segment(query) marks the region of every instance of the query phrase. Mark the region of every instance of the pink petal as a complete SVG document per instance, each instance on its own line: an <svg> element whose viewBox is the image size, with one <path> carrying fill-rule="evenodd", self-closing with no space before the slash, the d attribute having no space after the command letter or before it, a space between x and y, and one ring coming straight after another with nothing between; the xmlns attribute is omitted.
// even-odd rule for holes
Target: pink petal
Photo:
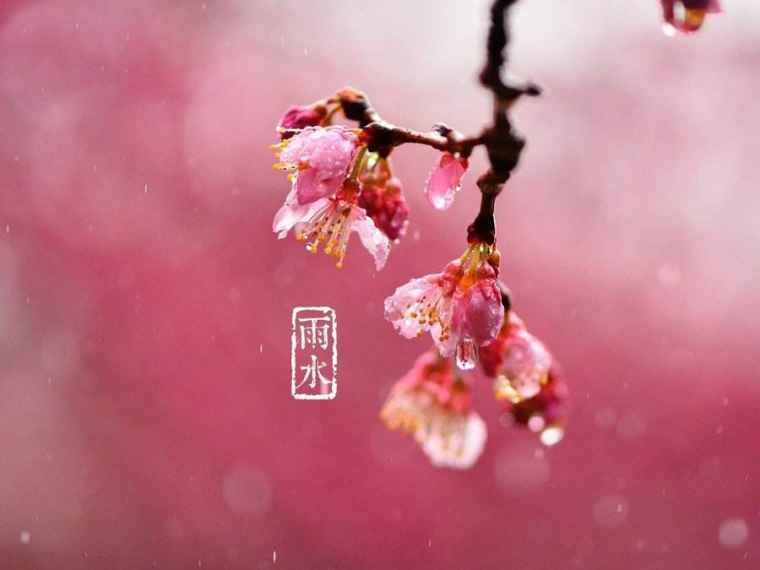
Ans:
<svg viewBox="0 0 760 570"><path fill-rule="evenodd" d="M340 126L333 127L309 127L292 137L280 153L279 160L292 172L296 173L296 186L298 202L304 204L329 196L338 191L346 178L357 148L357 137L351 130Z"/></svg>
<svg viewBox="0 0 760 570"><path fill-rule="evenodd" d="M431 335L435 345L441 355L445 357L449 357L454 355L459 338L451 328L451 323L454 306L451 296L444 296L441 300L438 306L438 311L440 318L430 329ZM449 328L448 338L442 339L442 325L439 323L445 323Z"/></svg>
<svg viewBox="0 0 760 570"><path fill-rule="evenodd" d="M298 172L295 184L297 195L298 204L307 204L316 200L333 195L340 189L346 176L337 176L333 178L320 178L324 174L314 168L309 168Z"/></svg>
<svg viewBox="0 0 760 570"><path fill-rule="evenodd" d="M552 364L552 356L541 341L523 329L519 329L511 336L506 343L503 366L503 372L516 391L524 398L529 398L538 394L541 388L541 382L545 380Z"/></svg>
<svg viewBox="0 0 760 570"><path fill-rule="evenodd" d="M462 293L455 296L455 309L452 319L452 329L458 332L459 336L471 339L477 347L492 342L497 336L502 325L504 317L504 309L498 287L494 279L485 279L474 284Z"/></svg>
<svg viewBox="0 0 760 570"><path fill-rule="evenodd" d="M437 351L431 349L423 353L418 357L410 370L392 386L392 391L407 390L420 386L427 378L428 372L431 368L439 363L440 357ZM446 371L451 372L450 368Z"/></svg>
<svg viewBox="0 0 760 570"><path fill-rule="evenodd" d="M440 290L438 284L441 274L430 274L420 278L416 278L397 288L394 293L386 299L384 305L385 319L392 323L397 332L406 338L415 338L423 331L428 327L421 324L418 319L406 316L420 301L423 297L427 299L435 299L440 296Z"/></svg>
<svg viewBox="0 0 760 570"><path fill-rule="evenodd" d="M287 234L296 224L305 222L312 218L318 212L329 206L329 199L324 199L303 205L297 203L296 192L294 187L287 197L285 203L278 211L275 215L273 222L273 231L277 233L279 239L283 239Z"/></svg>
<svg viewBox="0 0 760 570"><path fill-rule="evenodd" d="M317 126L324 119L327 109L322 105L300 106L294 105L289 108L280 120L278 124L278 129L302 129L311 126ZM283 135L283 138L290 138L286 135Z"/></svg>
<svg viewBox="0 0 760 570"><path fill-rule="evenodd" d="M375 260L376 270L381 270L386 263L390 248L390 242L387 236L377 228L371 218L367 216L363 209L353 206L351 216L354 218L351 227L352 231L356 231L363 245L373 256Z"/></svg>
<svg viewBox="0 0 760 570"><path fill-rule="evenodd" d="M464 158L457 158L449 153L443 153L438 164L431 172L425 184L425 192L430 202L436 209L444 210L450 207L453 202L455 193L461 188L461 180L468 166L468 161Z"/></svg>

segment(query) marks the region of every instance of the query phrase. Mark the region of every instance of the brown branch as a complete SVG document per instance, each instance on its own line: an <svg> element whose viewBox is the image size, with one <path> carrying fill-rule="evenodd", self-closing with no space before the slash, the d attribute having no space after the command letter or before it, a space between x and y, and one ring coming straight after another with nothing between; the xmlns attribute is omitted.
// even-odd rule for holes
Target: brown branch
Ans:
<svg viewBox="0 0 760 570"><path fill-rule="evenodd" d="M482 136L487 152L491 168L478 179L477 183L481 191L481 204L479 212L475 220L468 228L468 241L483 241L487 243L495 243L494 203L496 198L516 167L525 144L524 140L512 127L507 113L512 104L523 95L536 96L542 92L537 85L527 82L505 81L502 76L502 69L507 59L506 50L510 39L508 26L505 21L508 9L518 0L495 0L491 8L491 22L488 36L486 62L480 76L480 83L493 93L493 125L485 131Z"/></svg>
<svg viewBox="0 0 760 570"><path fill-rule="evenodd" d="M526 141L512 128L508 115L509 108L523 95L538 96L542 90L533 83L504 78L502 72L507 59L506 51L510 38L509 29L505 20L509 9L518 0L494 0L491 8L486 60L479 77L481 84L493 93L493 124L477 136L467 137L443 124L437 124L430 132L420 132L396 126L384 120L372 106L365 94L352 88L346 88L338 92L330 101L338 103L347 119L357 122L362 130L369 150L385 157L396 147L406 143L422 144L441 151L468 157L476 146L486 146L490 167L478 180L477 184L481 192L481 203L479 213L467 230L469 242L480 241L491 244L495 243L495 221L494 214L495 200L518 163Z"/></svg>
<svg viewBox="0 0 760 570"><path fill-rule="evenodd" d="M362 129L367 140L368 149L373 152L377 152L382 156L388 156L395 147L408 143L425 145L441 151L468 157L476 146L484 144L483 135L471 137L465 137L457 131L442 123L436 124L430 132L421 132L397 126L383 119L371 105L366 95L362 92L349 87L337 92L336 99L340 104L346 118L357 122Z"/></svg>
<svg viewBox="0 0 760 570"><path fill-rule="evenodd" d="M499 289L501 297L503 307L507 313L511 310L511 300L510 291L506 284L500 280L496 282Z"/></svg>

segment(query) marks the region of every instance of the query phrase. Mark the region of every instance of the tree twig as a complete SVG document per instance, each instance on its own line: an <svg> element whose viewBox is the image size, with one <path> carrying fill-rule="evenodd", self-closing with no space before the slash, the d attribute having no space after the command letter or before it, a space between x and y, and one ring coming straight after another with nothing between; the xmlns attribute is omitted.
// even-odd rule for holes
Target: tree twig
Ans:
<svg viewBox="0 0 760 570"><path fill-rule="evenodd" d="M490 25L486 47L486 60L479 77L481 85L491 91L493 96L493 123L476 136L467 137L444 124L437 124L430 132L421 132L397 126L383 119L372 106L364 93L349 87L338 92L332 100L339 104L346 118L357 122L363 133L369 150L385 157L396 147L407 143L420 144L467 158L477 146L485 146L490 164L489 170L479 177L477 184L481 192L481 203L478 215L467 230L469 242L480 241L491 244L495 243L495 223L494 214L495 200L518 163L526 141L513 129L508 116L508 110L522 95L537 96L542 90L533 82L520 82L513 79L505 80L502 72L508 57L506 52L510 39L509 28L506 21L508 10L518 0L494 0L490 12Z"/></svg>

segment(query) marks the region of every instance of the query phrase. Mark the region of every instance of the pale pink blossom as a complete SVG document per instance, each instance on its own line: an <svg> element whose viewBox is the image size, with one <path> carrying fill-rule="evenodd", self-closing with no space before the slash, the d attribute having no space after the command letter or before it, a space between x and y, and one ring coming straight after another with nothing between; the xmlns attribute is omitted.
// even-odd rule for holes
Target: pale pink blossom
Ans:
<svg viewBox="0 0 760 570"><path fill-rule="evenodd" d="M298 203L295 189L292 189L285 203L275 215L273 229L281 240L293 228L297 239L306 241L308 250L315 254L321 244L325 253L336 258L338 267L342 266L351 232L356 232L364 246L374 258L377 271L382 269L387 259L390 247L390 243L386 235L376 227L363 209L357 206L354 199L349 198L350 194L342 193L336 196L320 199L303 205Z"/></svg>
<svg viewBox="0 0 760 570"><path fill-rule="evenodd" d="M506 409L515 425L527 427L531 431L538 434L541 442L547 446L555 445L563 438L566 420L567 420L569 392L567 386L558 372L554 364L548 372L547 378L536 395L518 402L506 401Z"/></svg>
<svg viewBox="0 0 760 570"><path fill-rule="evenodd" d="M293 182L296 201L300 206L336 194L347 179L359 144L357 135L350 129L340 126L330 127L308 127L292 137L274 146L278 154L279 162L275 164L275 168L288 172Z"/></svg>
<svg viewBox="0 0 760 570"><path fill-rule="evenodd" d="M487 436L486 426L481 417L472 410L470 390L465 381L455 375L451 361L440 356L434 349L420 356L410 371L394 385L380 413L380 417L389 429L402 431L412 435L435 466L463 469L471 467L482 453Z"/></svg>
<svg viewBox="0 0 760 570"><path fill-rule="evenodd" d="M458 366L463 369L473 369L477 360L478 348L493 341L498 335L504 316L504 310L496 281L498 262L498 253L493 245L477 243L470 246L461 258L448 264L442 273L426 275L412 280L396 289L393 295L385 299L385 318L393 324L398 333L407 338L414 338L428 331L442 356L451 356L456 354Z"/></svg>
<svg viewBox="0 0 760 570"><path fill-rule="evenodd" d="M495 379L494 386L496 398L516 403L536 396L548 380L553 361L552 355L541 341L527 331L522 321L511 311L507 322L500 332L496 340L481 349L481 365L486 375Z"/></svg>
<svg viewBox="0 0 760 570"><path fill-rule="evenodd" d="M460 190L462 178L468 167L468 160L465 158L457 157L447 152L442 154L439 162L432 170L425 184L425 193L432 205L439 210L445 210L449 208L453 202L455 194Z"/></svg>

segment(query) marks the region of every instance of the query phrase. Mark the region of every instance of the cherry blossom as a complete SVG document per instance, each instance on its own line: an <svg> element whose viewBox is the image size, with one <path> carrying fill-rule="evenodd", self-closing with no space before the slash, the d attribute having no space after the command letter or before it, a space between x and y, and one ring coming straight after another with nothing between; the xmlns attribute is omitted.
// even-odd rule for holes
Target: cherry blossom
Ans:
<svg viewBox="0 0 760 570"><path fill-rule="evenodd" d="M389 429L401 431L412 434L432 463L437 466L464 469L471 467L482 453L487 435L485 423L479 415L472 410L470 388L464 380L456 375L451 360L441 357L434 349L426 352L418 358L411 370L394 385L380 413L380 417Z"/></svg>
<svg viewBox="0 0 760 570"><path fill-rule="evenodd" d="M542 384L538 393L530 398L515 402L506 402L507 410L515 424L526 427L531 431L539 434L540 441L545 445L550 446L559 442L563 438L567 412L567 402L569 395L565 382L561 379L556 367L554 365L548 372L546 381Z"/></svg>
<svg viewBox="0 0 760 570"><path fill-rule="evenodd" d="M525 329L524 322L511 310L496 340L481 349L481 365L487 376L495 379L494 387L497 399L519 402L537 395L547 380L552 364L552 356L543 343Z"/></svg>
<svg viewBox="0 0 760 570"><path fill-rule="evenodd" d="M385 318L393 324L398 333L407 338L413 338L429 331L435 344L442 356L457 355L457 364L462 369L470 369L475 366L479 347L494 340L497 336L504 317L504 310L496 280L498 272L499 255L494 245L477 242L472 244L460 259L450 262L441 273L427 275L413 279L396 289L393 295L385 299Z"/></svg>
<svg viewBox="0 0 760 570"><path fill-rule="evenodd" d="M409 209L403 191L401 181L396 177L392 175L388 159L373 156L372 160L368 162L368 167L359 177L361 184L361 191L358 202L360 206L364 208L377 227L383 231L391 241L396 241L404 235L408 223Z"/></svg>
<svg viewBox="0 0 760 570"><path fill-rule="evenodd" d="M293 137L289 138L274 146L280 161L273 166L288 173L294 185L296 201L301 205L308 204L322 198L336 194L341 188L348 175L359 145L358 136L350 129L339 126L329 127L307 127Z"/></svg>
<svg viewBox="0 0 760 570"><path fill-rule="evenodd" d="M374 258L377 271L382 269L387 259L390 247L388 237L378 229L362 208L356 205L357 186L347 181L343 189L334 196L319 199L304 205L299 204L295 189L291 190L285 203L276 214L273 224L273 231L277 233L279 238L284 238L290 230L294 228L296 239L307 242L307 249L314 254L322 244L325 253L336 258L338 267L342 267L351 233L356 232L364 246Z"/></svg>

